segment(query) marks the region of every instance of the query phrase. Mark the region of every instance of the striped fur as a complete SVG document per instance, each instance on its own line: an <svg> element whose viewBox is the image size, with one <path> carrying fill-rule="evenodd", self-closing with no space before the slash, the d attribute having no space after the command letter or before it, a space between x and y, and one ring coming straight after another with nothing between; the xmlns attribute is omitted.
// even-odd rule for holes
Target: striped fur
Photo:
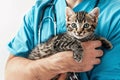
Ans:
<svg viewBox="0 0 120 80"><path fill-rule="evenodd" d="M66 16L67 14L67 32L56 36L54 37L53 37L46 42L42 44L40 44L32 50L29 56L27 57L30 59L35 60L47 57L51 55L55 54L59 52L66 51L73 51L73 58L78 62L82 61L83 54L83 50L81 46L81 42L92 40L101 40L103 44L103 46L107 48L107 49L111 49L112 47L111 43L105 39L95 35L94 32L96 28L98 16L90 16L94 14L90 13L90 14L86 12L83 12L85 11L75 13L70 9L68 9ZM76 75L72 75L76 73L68 73L69 76L68 76L66 80L68 80L69 77L72 80L80 80L78 79L77 79ZM57 80L58 76L56 76L56 77L51 80Z"/></svg>

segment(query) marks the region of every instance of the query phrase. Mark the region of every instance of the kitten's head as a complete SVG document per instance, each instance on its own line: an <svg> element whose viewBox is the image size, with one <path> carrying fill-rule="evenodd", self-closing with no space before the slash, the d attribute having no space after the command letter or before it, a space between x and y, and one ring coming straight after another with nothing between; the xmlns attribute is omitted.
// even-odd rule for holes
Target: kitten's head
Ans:
<svg viewBox="0 0 120 80"><path fill-rule="evenodd" d="M95 8L90 12L89 13L85 12L84 11L75 13L71 8L67 7L66 11L66 15L67 29L68 34L77 38L80 39L84 38L94 33L94 31L95 31L98 20L99 10L99 8Z"/></svg>

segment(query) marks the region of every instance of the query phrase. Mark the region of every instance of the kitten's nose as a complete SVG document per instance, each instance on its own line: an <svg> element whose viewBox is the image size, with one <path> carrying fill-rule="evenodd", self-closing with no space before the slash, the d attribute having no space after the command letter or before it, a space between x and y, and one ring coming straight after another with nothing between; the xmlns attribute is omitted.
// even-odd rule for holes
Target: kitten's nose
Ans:
<svg viewBox="0 0 120 80"><path fill-rule="evenodd" d="M78 31L76 32L79 34L82 32Z"/></svg>
<svg viewBox="0 0 120 80"><path fill-rule="evenodd" d="M77 32L78 35L81 36L85 34L81 31L82 32Z"/></svg>
<svg viewBox="0 0 120 80"><path fill-rule="evenodd" d="M80 35L81 35L82 32L81 31L77 31L77 34Z"/></svg>
<svg viewBox="0 0 120 80"><path fill-rule="evenodd" d="M80 32L80 35L84 35L83 31L81 34Z"/></svg>

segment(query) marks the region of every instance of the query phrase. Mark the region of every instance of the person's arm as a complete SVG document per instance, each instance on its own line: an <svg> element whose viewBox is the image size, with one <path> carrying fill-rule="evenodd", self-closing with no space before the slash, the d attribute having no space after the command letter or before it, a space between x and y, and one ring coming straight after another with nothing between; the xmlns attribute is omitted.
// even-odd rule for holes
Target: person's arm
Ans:
<svg viewBox="0 0 120 80"><path fill-rule="evenodd" d="M101 45L100 41L91 41L89 42L82 43L82 46L84 50L84 55L82 60L83 61L79 63L77 62L73 59L73 53L70 51L61 52L57 54L50 56L50 57L38 60L30 60L22 57L12 56L8 59L6 67L5 78L5 80L48 80L52 78L58 74L62 73L71 72L83 72L91 70L95 64L99 64L100 63L100 59L96 57L99 57L103 55L103 52L101 50L97 50L94 48L101 46Z"/></svg>
<svg viewBox="0 0 120 80"><path fill-rule="evenodd" d="M50 69L49 69L51 64L52 67L54 63L50 63L53 61L48 61L48 59L43 59L35 61L30 60L22 57L19 57L11 55L10 56L7 63L6 68L5 76L6 80L48 80L46 77L46 75L52 77L50 76L55 76L57 72ZM41 77L40 78L40 79L37 78ZM47 68L48 66L48 70ZM40 77L37 77L38 76Z"/></svg>

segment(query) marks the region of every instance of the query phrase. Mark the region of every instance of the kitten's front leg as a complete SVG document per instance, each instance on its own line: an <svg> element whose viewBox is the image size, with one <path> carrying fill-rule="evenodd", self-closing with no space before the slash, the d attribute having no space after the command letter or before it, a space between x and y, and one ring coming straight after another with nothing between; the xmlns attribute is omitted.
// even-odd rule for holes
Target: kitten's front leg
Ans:
<svg viewBox="0 0 120 80"><path fill-rule="evenodd" d="M74 51L73 52L73 57L77 62L81 62L81 61L83 57L83 49L78 49Z"/></svg>
<svg viewBox="0 0 120 80"><path fill-rule="evenodd" d="M71 48L72 48L73 53L73 57L76 62L81 62L83 57L83 49L80 44L80 43L76 44L73 44ZM65 79L68 80L68 78L71 80L79 80L77 74L74 72L69 72L68 75L69 76Z"/></svg>
<svg viewBox="0 0 120 80"><path fill-rule="evenodd" d="M83 55L83 49L80 44L74 44L72 48L73 54L73 58L76 60L74 61L81 62Z"/></svg>
<svg viewBox="0 0 120 80"><path fill-rule="evenodd" d="M106 39L102 37L101 37L98 39L102 42L102 46L106 48L107 49L112 49L113 47L111 43L112 42L110 42Z"/></svg>

